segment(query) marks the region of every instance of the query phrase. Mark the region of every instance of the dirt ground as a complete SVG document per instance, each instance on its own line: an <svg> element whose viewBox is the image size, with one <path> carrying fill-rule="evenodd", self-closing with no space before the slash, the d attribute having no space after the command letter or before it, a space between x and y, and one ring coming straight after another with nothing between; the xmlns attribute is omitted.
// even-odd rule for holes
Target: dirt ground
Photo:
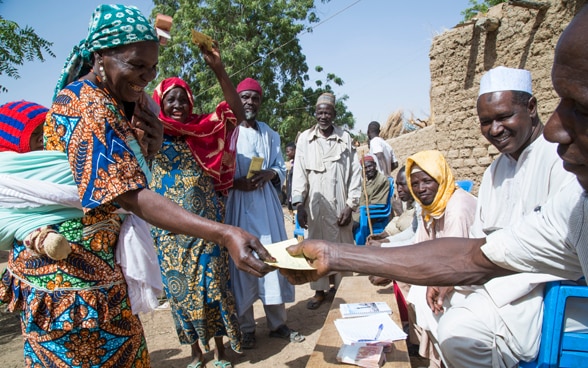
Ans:
<svg viewBox="0 0 588 368"><path fill-rule="evenodd" d="M254 305L254 309L257 322L256 334L257 342L257 349L245 350L239 355L230 350L226 344L230 359L235 366L242 367L274 368L278 367L299 368L305 367L308 359L318 339L321 329L329 310L331 299L324 303L316 310L308 310L305 303L313 294L308 285L296 286L296 302L287 304L288 318L288 326L306 336L306 340L300 343L294 343L278 338L270 338L266 324L262 305L259 301ZM141 316L145 332L153 368L185 368L190 362L190 348L179 344L170 310L159 310ZM2 362L1 366L5 368L18 368L23 367L22 339L19 320L17 314L7 313L0 307L0 355ZM293 226L286 209L285 220L288 234L292 234ZM0 251L0 271L5 268L7 252ZM213 353L209 352L205 356L208 368L212 367ZM413 367L421 366L418 357L413 363Z"/></svg>

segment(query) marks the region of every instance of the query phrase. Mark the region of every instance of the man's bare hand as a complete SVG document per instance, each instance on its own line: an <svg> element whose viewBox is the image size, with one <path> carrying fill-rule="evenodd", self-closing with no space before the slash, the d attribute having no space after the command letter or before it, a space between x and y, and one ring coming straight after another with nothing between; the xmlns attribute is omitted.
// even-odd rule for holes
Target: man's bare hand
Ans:
<svg viewBox="0 0 588 368"><path fill-rule="evenodd" d="M449 297L450 293L455 289L452 287L443 287L429 286L426 293L427 303L435 315L440 314L444 312L443 306L445 298Z"/></svg>
<svg viewBox="0 0 588 368"><path fill-rule="evenodd" d="M298 244L288 247L287 250L292 256L298 256L303 255L311 266L315 268L315 270L300 270L280 269L280 272L287 278L289 282L295 285L317 280L322 277L327 275L331 271L329 267L329 262L331 251L331 244L325 241L319 240L306 240Z"/></svg>
<svg viewBox="0 0 588 368"><path fill-rule="evenodd" d="M308 220L308 216L305 208L303 204L299 204L297 207L297 217L298 223L300 227L305 229L307 228Z"/></svg>
<svg viewBox="0 0 588 368"><path fill-rule="evenodd" d="M347 206L342 210L342 211L338 218L338 225L342 227L343 226L345 226L349 224L352 218L352 213L353 211L351 207Z"/></svg>

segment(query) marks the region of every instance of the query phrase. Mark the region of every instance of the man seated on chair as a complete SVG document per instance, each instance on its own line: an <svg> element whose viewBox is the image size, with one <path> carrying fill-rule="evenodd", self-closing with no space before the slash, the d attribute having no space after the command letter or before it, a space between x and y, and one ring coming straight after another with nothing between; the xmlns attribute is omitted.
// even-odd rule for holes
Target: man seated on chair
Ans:
<svg viewBox="0 0 588 368"><path fill-rule="evenodd" d="M488 71L481 79L477 103L477 110L482 135L502 153L485 172L480 186L474 226L470 229L470 237L480 238L497 229L507 227L517 219L532 211L559 191L561 187L574 180L574 176L564 170L560 159L557 155L557 145L546 141L543 135L544 126L539 119L537 101L532 92L531 73L525 70L500 67ZM521 360L529 361L534 359L538 352L541 335L544 282L560 279L554 276L543 274L520 273L491 280L482 286L456 288L454 292L452 287L429 287L428 296L436 302L431 305L433 312L443 313L443 301L447 307L437 329L439 343L445 360L451 367L486 366L498 366L513 367ZM467 340L457 338L467 336Z"/></svg>
<svg viewBox="0 0 588 368"><path fill-rule="evenodd" d="M362 192L360 196L359 203L360 206L379 204L386 205L390 192L390 183L387 177L378 171L374 157L366 154L362 159L362 165L365 170L365 183L362 183ZM353 230L356 231L360 224L360 212L359 209L353 212ZM367 204L366 201L366 192L367 194Z"/></svg>
<svg viewBox="0 0 588 368"><path fill-rule="evenodd" d="M441 152L434 150L429 151L422 151L407 158L406 168L409 190L421 209L421 216L416 233L416 241L420 242L433 239L447 237L468 237L469 229L473 222L476 205L476 198L456 185L452 171ZM419 354L430 361L429 367L440 367L441 363L440 357L434 346L434 342L430 339L427 330L436 328L436 317L427 305L426 296L426 287L413 285L410 289L408 296L409 323L418 337L419 341ZM416 325L413 318L416 314Z"/></svg>

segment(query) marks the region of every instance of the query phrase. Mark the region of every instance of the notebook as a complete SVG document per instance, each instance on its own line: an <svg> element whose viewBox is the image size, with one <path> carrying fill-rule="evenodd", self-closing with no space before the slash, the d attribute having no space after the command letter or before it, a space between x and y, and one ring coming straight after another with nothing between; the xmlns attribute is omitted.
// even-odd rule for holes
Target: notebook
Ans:
<svg viewBox="0 0 588 368"><path fill-rule="evenodd" d="M356 303L340 304L340 311L343 318L355 317L366 316L381 313L391 314L392 313L391 309L386 302L368 302L364 303Z"/></svg>

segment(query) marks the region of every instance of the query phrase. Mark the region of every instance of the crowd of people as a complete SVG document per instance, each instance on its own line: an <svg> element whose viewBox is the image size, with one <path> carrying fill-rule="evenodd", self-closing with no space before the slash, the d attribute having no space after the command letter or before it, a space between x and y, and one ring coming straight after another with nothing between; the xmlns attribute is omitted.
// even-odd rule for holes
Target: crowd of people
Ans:
<svg viewBox="0 0 588 368"><path fill-rule="evenodd" d="M588 30L588 5L583 8L562 34L556 49L551 82L562 100L545 125L540 120L529 71L499 66L488 71L481 77L476 105L482 135L501 153L482 176L477 197L457 185L451 167L441 152L434 150L416 152L400 165L391 146L380 136L379 122L368 124L369 154L360 156L349 133L336 125L336 97L331 93L320 94L314 107L316 123L283 148L279 134L257 118L264 96L260 82L247 76L235 87L225 70L218 46L199 48L205 61L216 76L224 97L212 113L194 113L194 93L186 81L174 76L162 80L150 97L144 90L156 77L159 43L155 29L136 7L102 4L93 12L87 37L74 47L58 80L51 108L23 100L0 105L0 212L5 223L0 228L0 249L10 251L7 268L0 281L0 301L21 315L25 366L149 367L151 361L138 313L155 308L163 292L169 303L179 342L191 346L190 368L204 368L204 353L214 339L214 367L233 367L225 352L224 336L234 352L256 348L256 323L253 304L261 300L270 336L300 344L306 337L288 325L286 303L294 301L294 285L309 282L314 294L305 306L311 311L320 307L349 272L369 274L373 285L399 284L408 303L407 320L410 338L432 367L512 367L535 358L540 344L544 284L554 280L576 280L588 274L588 238L585 226L588 154L588 53L582 45ZM264 246L287 239L282 204L307 232L306 240L287 249L294 256L304 255L315 271L276 269L265 263L275 261ZM398 168L395 178L396 197L390 222L383 233L369 235L366 247L353 245L359 206L386 203L390 196L389 179ZM587 308L578 302L568 310L566 329L588 331ZM250 169L259 160L260 168Z"/></svg>

